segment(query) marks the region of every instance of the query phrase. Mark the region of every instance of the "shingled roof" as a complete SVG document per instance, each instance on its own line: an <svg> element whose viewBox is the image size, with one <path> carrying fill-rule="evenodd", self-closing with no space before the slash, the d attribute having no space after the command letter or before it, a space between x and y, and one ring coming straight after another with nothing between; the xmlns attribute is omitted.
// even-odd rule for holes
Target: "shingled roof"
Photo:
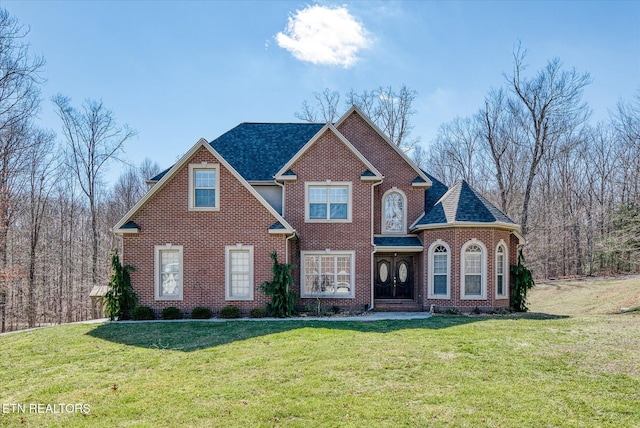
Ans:
<svg viewBox="0 0 640 428"><path fill-rule="evenodd" d="M274 176L324 125L320 123L250 123L246 122L238 125L210 142L211 146L231 164L242 176L246 181L272 181ZM158 181L168 172L169 168L151 179L151 181Z"/></svg>
<svg viewBox="0 0 640 428"><path fill-rule="evenodd" d="M470 187L466 181L460 181L447 191L435 204L413 227L451 224L456 223L499 223L517 226L512 220L474 189Z"/></svg>

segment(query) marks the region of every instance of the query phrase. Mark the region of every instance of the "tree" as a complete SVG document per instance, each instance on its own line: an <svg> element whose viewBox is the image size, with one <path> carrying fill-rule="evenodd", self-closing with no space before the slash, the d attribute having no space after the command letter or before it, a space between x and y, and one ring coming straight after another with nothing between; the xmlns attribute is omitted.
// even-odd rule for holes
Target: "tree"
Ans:
<svg viewBox="0 0 640 428"><path fill-rule="evenodd" d="M16 190L16 183L22 173L27 146L26 137L31 124L30 120L38 110L40 105L39 86L43 81L39 75L44 65L44 58L30 55L28 42L24 41L29 31L5 10L0 8L0 279L0 328L0 332L5 331L8 282L16 271L7 265L7 235L13 221Z"/></svg>
<svg viewBox="0 0 640 428"><path fill-rule="evenodd" d="M525 63L526 51L519 44L514 51L514 66L512 74L506 77L513 97L509 99L510 112L524 130L522 143L525 147L527 171L521 213L521 227L524 234L528 233L529 205L535 177L538 173L541 160L551 152L562 136L572 132L586 121L590 115L590 109L581 99L583 90L591 81L589 73L579 73L574 69L564 72L559 58L552 59L532 78L526 78L523 74L527 67Z"/></svg>
<svg viewBox="0 0 640 428"><path fill-rule="evenodd" d="M55 168L57 167L56 160L50 149L54 139L54 134L36 129L31 137L34 143L31 148L29 156L27 176L28 180L26 197L28 210L29 250L27 284L27 305L26 309L29 329L35 326L36 303L35 298L36 279L35 274L37 250L41 240L41 232L48 203L50 202L50 195L56 180Z"/></svg>
<svg viewBox="0 0 640 428"><path fill-rule="evenodd" d="M410 137L413 128L412 117L417 113L413 108L413 103L417 97L417 92L403 85L398 92L390 86L356 93L353 89L346 96L346 109L354 105L361 109L391 140L395 144L407 151L412 149L420 139ZM340 92L326 88L320 93L314 91L315 105L310 105L307 101L303 101L301 112L294 113L297 118L310 122L333 122L339 118L338 113L340 98Z"/></svg>
<svg viewBox="0 0 640 428"><path fill-rule="evenodd" d="M97 271L99 239L98 232L98 194L102 184L100 180L105 167L123 150L123 144L138 133L126 125L118 126L112 112L105 107L101 101L86 100L79 111L71 106L71 99L59 94L52 99L57 108L57 113L63 123L63 132L68 148L68 165L78 180L81 189L88 201L91 219L92 245L92 282L95 286L97 282Z"/></svg>

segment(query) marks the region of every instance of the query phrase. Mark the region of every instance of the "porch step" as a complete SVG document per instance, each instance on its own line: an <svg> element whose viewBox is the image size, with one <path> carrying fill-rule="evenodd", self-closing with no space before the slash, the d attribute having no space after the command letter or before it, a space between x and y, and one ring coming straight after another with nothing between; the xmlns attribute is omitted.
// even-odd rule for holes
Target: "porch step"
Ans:
<svg viewBox="0 0 640 428"><path fill-rule="evenodd" d="M422 305L410 299L376 299L374 302L374 311L381 312L418 312L423 311Z"/></svg>

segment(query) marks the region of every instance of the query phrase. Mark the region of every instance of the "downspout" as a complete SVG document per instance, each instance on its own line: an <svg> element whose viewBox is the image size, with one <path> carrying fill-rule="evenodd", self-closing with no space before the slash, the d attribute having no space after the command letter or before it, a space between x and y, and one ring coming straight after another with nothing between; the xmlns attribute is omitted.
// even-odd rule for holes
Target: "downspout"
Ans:
<svg viewBox="0 0 640 428"><path fill-rule="evenodd" d="M285 240L285 263L289 264L290 263L289 256L289 240L290 240L296 237L296 234L294 230Z"/></svg>
<svg viewBox="0 0 640 428"><path fill-rule="evenodd" d="M371 219L370 223L371 227L371 244L373 248L371 252L370 258L371 274L371 283L370 287L371 293L371 302L368 311L369 312L373 310L375 305L374 300L375 278L374 267L374 255L377 251L374 240L374 209L375 205L374 194L374 188L379 185L384 181L382 179L371 186Z"/></svg>

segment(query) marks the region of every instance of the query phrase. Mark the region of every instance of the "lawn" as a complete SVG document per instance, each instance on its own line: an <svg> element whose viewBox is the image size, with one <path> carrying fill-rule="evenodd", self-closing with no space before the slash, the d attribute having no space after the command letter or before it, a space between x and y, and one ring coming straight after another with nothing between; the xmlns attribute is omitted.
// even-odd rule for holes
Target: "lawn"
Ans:
<svg viewBox="0 0 640 428"><path fill-rule="evenodd" d="M568 310L545 314L533 313L522 316L437 316L426 320L365 322L277 321L210 322L74 324L0 336L0 426L176 427L181 426L225 427L454 426L538 427L543 426L604 426L627 427L640 426L640 312L594 313L579 309L586 303L579 297L580 305L567 304ZM90 413L73 413L29 412L29 404L86 404ZM639 290L637 276L613 285L608 280L589 284L609 297L610 287ZM530 306L537 311L549 300L549 290L543 287L533 292ZM558 294L571 284L556 286ZM25 404L23 412L10 404Z"/></svg>

